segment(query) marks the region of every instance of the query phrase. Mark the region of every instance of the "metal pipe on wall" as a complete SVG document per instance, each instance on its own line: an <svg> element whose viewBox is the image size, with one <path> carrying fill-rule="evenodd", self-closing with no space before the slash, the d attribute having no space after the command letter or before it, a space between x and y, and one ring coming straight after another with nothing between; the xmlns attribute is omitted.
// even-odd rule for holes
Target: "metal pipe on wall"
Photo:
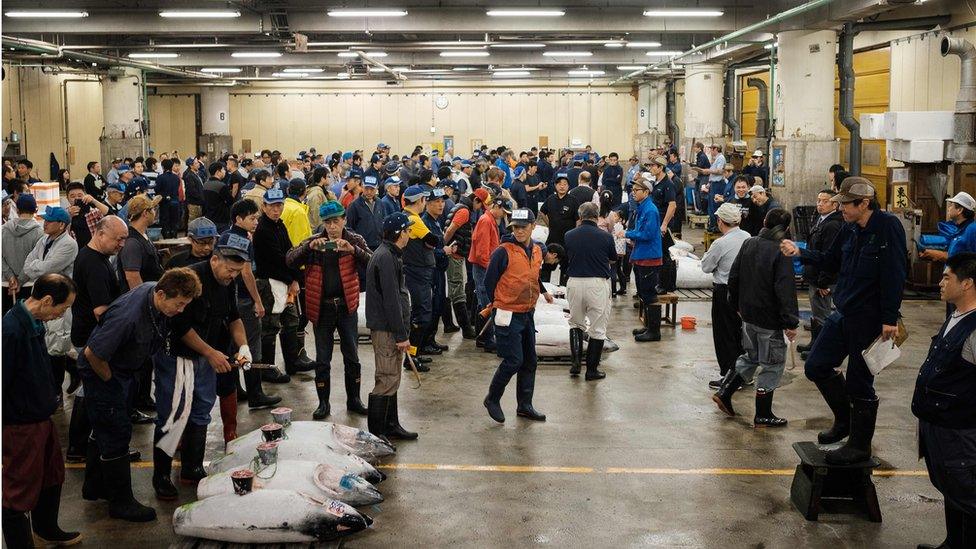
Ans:
<svg viewBox="0 0 976 549"><path fill-rule="evenodd" d="M668 79L666 85L666 119L669 136L673 145L678 146L680 137L679 128L677 121L676 102L675 79Z"/></svg>
<svg viewBox="0 0 976 549"><path fill-rule="evenodd" d="M953 124L953 142L951 147L950 156L954 162L965 163L976 163L976 47L965 39L943 36L940 45L941 56L945 57L951 54L959 57L961 61L960 88L956 100Z"/></svg>
<svg viewBox="0 0 976 549"><path fill-rule="evenodd" d="M770 137L770 119L769 96L768 86L763 80L754 77L747 79L747 86L758 88L758 101L756 117L756 137L767 141Z"/></svg>
<svg viewBox="0 0 976 549"><path fill-rule="evenodd" d="M847 21L839 35L837 64L840 84L839 95L839 121L849 131L850 135L848 158L850 175L861 175L862 140L860 134L860 123L854 116L854 105L855 75L853 67L853 42L856 34L853 23Z"/></svg>
<svg viewBox="0 0 976 549"><path fill-rule="evenodd" d="M734 141L741 140L741 125L738 120L736 106L737 91L735 73L735 69L731 65L726 69L725 78L725 93L724 91L725 114L724 118Z"/></svg>

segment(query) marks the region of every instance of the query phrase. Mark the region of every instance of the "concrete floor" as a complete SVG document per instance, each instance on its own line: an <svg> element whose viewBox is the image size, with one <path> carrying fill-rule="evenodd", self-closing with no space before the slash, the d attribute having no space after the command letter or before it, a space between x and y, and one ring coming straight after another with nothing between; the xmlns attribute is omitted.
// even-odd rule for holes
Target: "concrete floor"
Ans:
<svg viewBox="0 0 976 549"><path fill-rule="evenodd" d="M907 301L902 310L911 333L900 360L876 379L881 403L874 448L885 469L897 474L875 478L885 522L876 525L857 515L827 514L815 523L805 521L789 502L789 486L797 458L790 445L795 441L812 440L829 423L829 412L812 383L803 378L802 364L786 374L773 406L777 414L790 420L788 428L754 431L752 393L744 390L734 398L740 416L729 419L716 410L706 383L716 375L707 302L681 302L679 313L699 318L696 331L665 330L661 343L635 344L629 336L635 316L630 297L616 299L609 334L622 348L605 359L606 380L592 383L568 377L566 365L539 365L534 405L550 418L543 425L515 418L514 383L502 402L509 421L500 426L489 419L481 403L498 359L477 350L457 334L439 338L452 347L424 377L420 390L406 375L400 389L401 424L420 433L419 441L401 444L381 489L387 501L366 511L376 519L373 529L343 542L348 547L433 546L520 547L534 545L588 547L625 546L672 547L913 547L919 542L940 543L944 536L941 499L924 474L924 464L916 459L915 422L909 408L914 380L931 336L941 323L944 307L938 302ZM83 470L69 469L62 504L62 526L84 531L88 547L163 547L183 542L172 533L170 519L176 504L158 502L151 496L151 464L132 470L138 499L157 508L158 522L135 525L108 519L105 504L86 503L79 497ZM301 419L309 419L315 404L312 378L300 375L287 386L270 386ZM366 427L365 418L345 414L340 368L333 372L333 421ZM241 434L268 421L268 411L249 413L241 407ZM151 457L151 426L136 426L133 445ZM219 417L215 409L207 458L216 457L221 449ZM369 347L361 346L364 379L371 379L373 364ZM475 467L433 468L426 465L517 466L507 472ZM70 398L56 420L64 438ZM193 500L192 490L183 489L180 503ZM537 467L568 468L540 471Z"/></svg>

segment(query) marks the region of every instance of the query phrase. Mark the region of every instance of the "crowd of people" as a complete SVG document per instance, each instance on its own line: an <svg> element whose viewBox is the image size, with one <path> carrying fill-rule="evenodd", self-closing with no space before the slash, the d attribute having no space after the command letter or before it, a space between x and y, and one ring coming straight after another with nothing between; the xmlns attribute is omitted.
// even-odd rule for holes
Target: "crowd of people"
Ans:
<svg viewBox="0 0 976 549"><path fill-rule="evenodd" d="M4 536L10 547L30 546L32 536L57 544L77 541L79 533L59 530L57 516L65 466L51 416L68 392L74 395L65 460L85 463L84 500L107 500L110 517L135 522L155 520L155 510L134 499L130 473L132 424L154 423L152 487L161 501L178 498L171 462L179 450L181 484L202 480L207 427L217 406L225 443L237 437L237 410L275 407L282 398L265 392L265 384L289 384L296 373L314 372L315 421L330 417L333 347L338 337L347 412L366 416L369 431L386 439L409 440L419 437L400 424L397 394L403 370L436 371L438 356L449 350L436 336L460 331L463 339L501 358L483 401L491 420L505 422L500 398L514 376L518 416L535 422L547 419L533 404L536 358L534 310L540 299L553 302L550 281L565 287L569 310L570 375L596 382L607 375L599 368L612 305L635 281L639 326L632 331L636 343L661 341L662 311L658 296L676 289L676 264L670 252L688 212L709 214L709 228L718 236L702 260L702 269L713 276L712 324L720 378L710 382L718 409L734 416L732 397L743 385L756 384L756 427L782 427L788 422L772 413L773 396L784 371L787 343L796 339L800 322L792 258L800 257L813 311L811 344L804 348L806 376L817 385L834 417L834 425L818 437L821 443L847 442L826 454L829 463L850 464L869 458L879 399L861 352L877 338L896 339L907 251L901 222L880 209L872 182L831 167L828 186L816 196L817 218L802 250L792 239L793 218L771 195L763 152L757 150L738 173L717 145L696 144L684 178L677 149L655 149L623 166L614 152L482 147L463 159L451 150L396 156L381 142L373 150L319 154L313 147L291 159L269 149L252 156L197 154L181 160L177 152L114 160L103 177L100 162L89 162L83 182L63 173L63 204L38 211L31 163L26 159L5 168L3 210ZM963 192L951 200L950 219L958 225L957 242L946 255L945 297L957 310L937 337L919 382L931 388L945 382L944 366L976 362L966 344L974 328L976 257L964 243L976 243L975 201ZM934 389L917 391L913 408L921 420L930 471L954 511L951 524L973 524L974 496L946 473L957 453L946 449L964 423L955 404L947 410ZM375 368L373 388L363 403L359 338L360 308L371 337ZM171 242L183 234L189 247L171 254L156 241ZM957 372L973 392L972 373ZM306 350L306 333L313 335L314 352ZM836 370L847 359L846 377Z"/></svg>

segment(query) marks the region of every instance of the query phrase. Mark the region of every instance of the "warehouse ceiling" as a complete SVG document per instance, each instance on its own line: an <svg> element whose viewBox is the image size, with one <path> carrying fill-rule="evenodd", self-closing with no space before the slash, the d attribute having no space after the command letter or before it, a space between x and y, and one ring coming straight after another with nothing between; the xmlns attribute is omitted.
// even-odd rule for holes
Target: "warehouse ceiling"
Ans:
<svg viewBox="0 0 976 549"><path fill-rule="evenodd" d="M919 6L903 0L836 0L796 18L746 34L667 67L670 57L805 3L797 0L699 0L593 1L479 2L475 0L348 3L320 3L285 0L221 2L202 0L191 2L122 1L102 2L64 0L42 4L32 0L3 1L4 61L92 69L100 64L78 59L70 52L83 52L181 69L223 80L402 79L568 78L613 79L650 65L663 63L665 71L679 69L680 63L737 60L762 57L778 31L799 28L832 28L847 20L897 13L898 17L929 15L953 4L952 0L930 0ZM10 38L24 38L57 45L56 53L12 45ZM179 81L178 74L157 74L152 79Z"/></svg>

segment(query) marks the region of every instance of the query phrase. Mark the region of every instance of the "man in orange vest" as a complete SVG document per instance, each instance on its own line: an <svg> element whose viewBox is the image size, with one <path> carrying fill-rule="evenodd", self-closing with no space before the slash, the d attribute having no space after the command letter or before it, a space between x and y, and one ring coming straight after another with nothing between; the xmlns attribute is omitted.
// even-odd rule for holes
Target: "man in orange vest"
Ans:
<svg viewBox="0 0 976 549"><path fill-rule="evenodd" d="M484 279L484 283L490 304L489 309L494 309L494 322L497 341L497 354L502 360L492 380L484 404L491 418L500 423L506 421L499 402L510 379L517 374L517 415L535 421L545 421L546 416L535 410L532 404L537 363L534 312L540 292L550 304L554 299L545 289L540 278L541 267L544 260L541 246L532 240L532 232L535 226L535 217L530 209L517 209L512 211L509 227L512 232L503 237L500 245L491 255Z"/></svg>

